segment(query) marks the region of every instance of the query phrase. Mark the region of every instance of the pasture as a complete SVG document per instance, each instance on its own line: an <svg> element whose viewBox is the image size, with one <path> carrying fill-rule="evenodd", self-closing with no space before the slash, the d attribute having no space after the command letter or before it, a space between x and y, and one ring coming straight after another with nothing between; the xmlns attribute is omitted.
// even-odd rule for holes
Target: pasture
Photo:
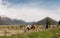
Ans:
<svg viewBox="0 0 60 38"><path fill-rule="evenodd" d="M60 27L51 28L47 29L45 29L41 26L38 26L38 28L34 30L32 30L25 32L24 31L25 26L19 25L14 25L16 26L12 25L0 25L0 38L60 38Z"/></svg>

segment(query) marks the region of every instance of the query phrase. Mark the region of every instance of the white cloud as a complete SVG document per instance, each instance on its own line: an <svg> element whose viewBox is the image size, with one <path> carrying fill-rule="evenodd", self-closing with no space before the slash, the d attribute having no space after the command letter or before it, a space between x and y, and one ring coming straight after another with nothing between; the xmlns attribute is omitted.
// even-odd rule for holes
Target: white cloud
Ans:
<svg viewBox="0 0 60 38"><path fill-rule="evenodd" d="M28 5L26 6L19 7L15 6L17 7L12 7L8 8L5 6L1 4L1 0L0 3L0 15L4 15L8 17L13 18L22 19L26 21L37 21L42 19L48 16L49 17L56 19L54 20L59 20L60 18L59 17L60 15L59 10L49 10L40 8L32 7ZM30 5L34 5L36 3L32 4ZM9 3L8 4L9 6ZM36 4L37 5L37 2Z"/></svg>
<svg viewBox="0 0 60 38"><path fill-rule="evenodd" d="M42 19L43 18L47 17L48 16L57 20L58 18L59 20L59 15L58 15L53 12L57 12L57 11L45 10L41 9L37 9L29 7L20 7L22 8L17 9L19 8L8 8L4 11L6 12L2 12L5 14L2 15L5 15L11 18L15 18L16 17L18 19L22 19L26 21L37 21Z"/></svg>

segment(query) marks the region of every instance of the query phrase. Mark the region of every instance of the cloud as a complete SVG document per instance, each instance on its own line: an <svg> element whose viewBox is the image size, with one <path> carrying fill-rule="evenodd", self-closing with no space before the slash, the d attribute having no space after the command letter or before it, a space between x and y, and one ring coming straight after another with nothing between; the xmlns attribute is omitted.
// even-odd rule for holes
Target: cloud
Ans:
<svg viewBox="0 0 60 38"><path fill-rule="evenodd" d="M18 0L18 1L17 0L4 0L2 1L2 0L0 0L0 15L4 15L11 18L14 19L14 18L26 20L25 21L37 21L40 20L48 16L48 17L54 18L55 20L59 20L60 19L59 16L60 16L60 13L59 12L60 12L60 7L59 7L60 5L56 1L53 1L53 2L52 1L49 2L49 1L47 2L47 1L40 1L38 0L38 1L37 0L34 0L32 1L32 0L29 1L28 0L22 1L21 0ZM18 1L19 1L19 2ZM52 3L51 2L52 2ZM56 2L56 3L55 2ZM51 4L50 3L51 3ZM58 5L57 4L58 4Z"/></svg>
<svg viewBox="0 0 60 38"><path fill-rule="evenodd" d="M17 9L19 8L9 8L4 11L6 12L2 12L5 14L2 15L5 15L11 18L24 19L22 20L29 21L37 21L42 19L43 18L47 17L47 16L55 19L58 20L60 15L59 16L57 12L59 11L53 10L55 11L51 10L53 11L49 10L39 9L28 7L20 7L22 8ZM57 14L56 15L56 13L57 13Z"/></svg>

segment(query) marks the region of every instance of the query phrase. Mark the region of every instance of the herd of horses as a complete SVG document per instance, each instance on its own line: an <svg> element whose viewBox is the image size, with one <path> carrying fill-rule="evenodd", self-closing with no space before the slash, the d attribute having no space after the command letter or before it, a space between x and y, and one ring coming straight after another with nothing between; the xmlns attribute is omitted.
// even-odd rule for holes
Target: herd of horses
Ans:
<svg viewBox="0 0 60 38"><path fill-rule="evenodd" d="M52 28L59 27L60 24L58 25L53 26L55 25L50 26L52 25L46 25L48 24L45 25L41 27L40 27L37 25L27 25L24 30L24 32L26 32L32 30L37 30L37 28L43 28L48 29L50 27L54 27ZM45 26L45 27L44 28L44 26Z"/></svg>
<svg viewBox="0 0 60 38"><path fill-rule="evenodd" d="M38 27L35 25L27 25L25 29L25 32L28 31L36 29Z"/></svg>

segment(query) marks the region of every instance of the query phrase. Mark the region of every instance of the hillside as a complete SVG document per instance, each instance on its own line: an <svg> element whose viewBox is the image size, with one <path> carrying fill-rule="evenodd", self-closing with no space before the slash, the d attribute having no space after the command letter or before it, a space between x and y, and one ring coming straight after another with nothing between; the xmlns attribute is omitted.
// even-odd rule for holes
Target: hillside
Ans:
<svg viewBox="0 0 60 38"><path fill-rule="evenodd" d="M57 21L51 18L47 17L41 20L36 22L36 24L41 25L45 25L48 20L48 23L55 25L58 23Z"/></svg>
<svg viewBox="0 0 60 38"><path fill-rule="evenodd" d="M0 25L11 25L20 24L24 24L26 23L22 20L15 19L11 19L8 17L1 17L0 15Z"/></svg>
<svg viewBox="0 0 60 38"><path fill-rule="evenodd" d="M39 21L35 22L25 22L24 20L20 19L12 19L8 17L1 17L0 15L0 25L14 25L19 24L17 25L22 24L33 24L44 25L46 24L46 20L47 21L49 22L47 23L54 24L56 25L58 22L55 20L51 18L47 17Z"/></svg>

